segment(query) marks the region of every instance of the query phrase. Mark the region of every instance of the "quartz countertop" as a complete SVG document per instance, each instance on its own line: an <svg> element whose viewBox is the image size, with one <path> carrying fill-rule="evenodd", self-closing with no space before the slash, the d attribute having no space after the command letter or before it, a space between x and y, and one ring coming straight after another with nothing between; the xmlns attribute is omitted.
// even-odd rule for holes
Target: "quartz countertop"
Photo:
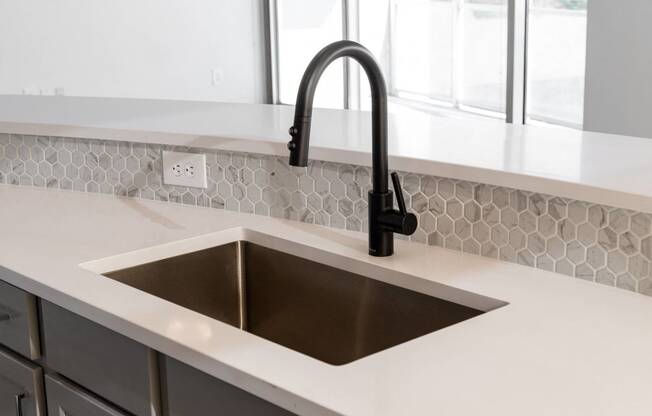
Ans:
<svg viewBox="0 0 652 416"><path fill-rule="evenodd" d="M2 185L0 191L0 278L8 282L298 414L370 416L397 415L534 415L651 415L649 395L652 388L652 298L539 270L405 241L397 241L395 257L373 259L366 254L366 234L327 229L313 225L227 211L108 196ZM435 293L455 289L506 302L504 307L343 366L329 365L111 280L79 265L131 252L134 259L151 247L192 247L218 240L218 236L244 229L290 241L341 258L343 263L375 268L377 278L415 290Z"/></svg>
<svg viewBox="0 0 652 416"><path fill-rule="evenodd" d="M652 213L652 140L558 128L534 126L521 126L492 121L447 118L416 112L412 114L390 115L389 124L390 168L508 187ZM129 99L15 96L0 96L0 133L46 135L144 142L287 156L288 129L293 120L293 106ZM318 109L314 112L310 154L313 159L369 166L371 162L370 112Z"/></svg>

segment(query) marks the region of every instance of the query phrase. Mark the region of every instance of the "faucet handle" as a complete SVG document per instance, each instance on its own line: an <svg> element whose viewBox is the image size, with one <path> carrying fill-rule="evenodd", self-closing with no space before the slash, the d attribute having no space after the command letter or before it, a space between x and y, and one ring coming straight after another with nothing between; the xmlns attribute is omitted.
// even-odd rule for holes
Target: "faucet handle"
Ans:
<svg viewBox="0 0 652 416"><path fill-rule="evenodd" d="M418 221L416 216L412 213L408 213L406 207L399 178L397 173L393 172L391 176L398 206L399 212L392 210L388 213L382 216L380 220L384 225L390 227L391 230L398 233L406 235L410 235L414 233L418 226Z"/></svg>
<svg viewBox="0 0 652 416"><path fill-rule="evenodd" d="M399 177L397 172L392 172L391 176L399 210L402 215L406 215L407 211L405 203L401 185Z"/></svg>

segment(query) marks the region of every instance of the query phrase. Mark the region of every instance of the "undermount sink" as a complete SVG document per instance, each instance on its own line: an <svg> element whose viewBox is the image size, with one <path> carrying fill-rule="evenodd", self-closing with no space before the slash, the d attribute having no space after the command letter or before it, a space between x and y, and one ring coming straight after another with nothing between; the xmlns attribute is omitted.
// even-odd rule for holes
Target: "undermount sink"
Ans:
<svg viewBox="0 0 652 416"><path fill-rule="evenodd" d="M504 304L485 298L483 310L449 301L370 278L260 244L247 239L233 241L202 249L102 273L107 277L304 354L333 365L342 365L482 314ZM274 237L267 236L267 240L273 241Z"/></svg>

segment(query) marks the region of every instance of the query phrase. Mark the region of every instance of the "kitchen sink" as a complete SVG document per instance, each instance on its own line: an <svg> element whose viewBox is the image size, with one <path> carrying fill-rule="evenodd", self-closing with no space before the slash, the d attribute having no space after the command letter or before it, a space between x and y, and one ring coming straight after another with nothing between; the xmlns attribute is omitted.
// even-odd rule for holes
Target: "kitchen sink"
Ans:
<svg viewBox="0 0 652 416"><path fill-rule="evenodd" d="M239 240L102 273L107 277L304 354L333 365L342 365L480 315L501 303L479 309L401 287L249 241Z"/></svg>

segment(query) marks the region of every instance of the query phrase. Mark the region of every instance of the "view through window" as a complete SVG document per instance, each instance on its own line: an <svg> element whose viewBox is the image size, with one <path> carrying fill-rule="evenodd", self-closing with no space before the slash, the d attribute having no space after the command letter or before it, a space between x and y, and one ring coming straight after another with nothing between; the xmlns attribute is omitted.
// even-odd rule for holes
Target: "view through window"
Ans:
<svg viewBox="0 0 652 416"><path fill-rule="evenodd" d="M508 0L321 0L315 3L296 0L277 0L278 32L278 102L292 104L302 74L310 60L319 49L330 42L341 39L356 40L368 47L383 66L394 108L404 105L431 112L452 111L461 114L477 114L504 120L506 115L506 96L510 86L507 79L509 38ZM525 98L523 104L527 123L545 123L580 128L582 124L586 33L586 0L528 0L524 27L525 50L513 51L526 57L527 67L513 69L523 72ZM369 109L369 90L363 74L356 70L346 73L344 65L333 64L325 75L325 80L317 91L316 106L335 108Z"/></svg>
<svg viewBox="0 0 652 416"><path fill-rule="evenodd" d="M507 13L506 0L391 0L389 26L390 32L390 91L397 97L424 101L469 111L484 110L504 116L505 102ZM361 24L365 25L365 15L360 15Z"/></svg>
<svg viewBox="0 0 652 416"><path fill-rule="evenodd" d="M584 83L586 43L587 0L530 0L528 19L527 80L527 119L581 128L583 119Z"/></svg>
<svg viewBox="0 0 652 416"><path fill-rule="evenodd" d="M343 38L343 17L342 0L309 1L301 0L283 0L278 2L278 31L277 36L279 45L278 53L279 98L282 103L294 103L297 91L302 75L313 56L324 46L332 42ZM320 82L319 90L315 98L315 107L342 108L344 100L343 73L343 66L340 62L330 66L325 72Z"/></svg>

